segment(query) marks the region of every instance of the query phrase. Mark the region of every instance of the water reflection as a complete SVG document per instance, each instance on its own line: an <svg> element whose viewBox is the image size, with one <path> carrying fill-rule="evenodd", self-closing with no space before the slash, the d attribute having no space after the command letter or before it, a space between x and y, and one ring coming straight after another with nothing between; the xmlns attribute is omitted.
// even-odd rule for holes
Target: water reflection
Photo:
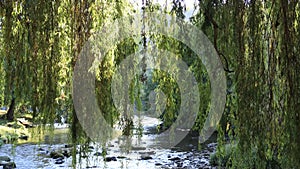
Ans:
<svg viewBox="0 0 300 169"><path fill-rule="evenodd" d="M193 133L189 134L181 143L172 149L162 149L157 146L156 134L154 128L161 122L156 119L146 118L143 120L144 134L141 136L137 135L133 135L130 137L119 136L110 141L106 146L107 157L114 157L116 160L107 161L102 155L103 151L101 145L97 144L91 144L85 156L81 156L77 154L77 163L76 168L84 168L129 169L150 168L148 169L161 168L181 168L185 167L192 168L199 168L210 165L208 163L209 155L214 149L210 149L209 146L203 146L201 151L197 151L198 147L197 136ZM55 159L50 158L50 152L55 151L69 151L70 149L66 144L68 141L68 129L56 129L52 131L47 131L41 132L36 129L32 129L33 134L28 141L15 146L7 144L0 147L0 156L7 155L16 163L17 167L21 169L36 168L50 169L67 168L72 168L72 157L63 157L63 164L57 164ZM78 151L81 146L77 146Z"/></svg>

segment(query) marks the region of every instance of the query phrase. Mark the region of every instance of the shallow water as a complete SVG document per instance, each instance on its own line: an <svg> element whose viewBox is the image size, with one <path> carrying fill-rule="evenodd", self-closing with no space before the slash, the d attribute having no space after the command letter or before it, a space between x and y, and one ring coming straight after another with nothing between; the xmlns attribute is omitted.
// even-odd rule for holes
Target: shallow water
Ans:
<svg viewBox="0 0 300 169"><path fill-rule="evenodd" d="M107 145L107 157L116 157L116 161L105 162L103 157L93 155L97 152L102 152L101 146L96 144L90 145L91 147L85 157L79 158L80 154L77 154L77 164L76 168L123 169L136 169L147 168L151 169L158 168L210 168L209 163L209 156L215 149L216 144L214 143L203 145L200 151L196 150L198 149L197 136L189 135L177 146L172 149L157 148L157 142L155 142L156 134L149 134L148 130L159 122L154 119L148 118L144 120L144 133L142 137L135 135L131 139L121 136L117 137L109 142ZM37 168L50 169L72 168L72 157L63 157L64 164L55 164L56 160L50 158L50 152L53 151L64 150L69 151L71 150L64 147L68 139L67 129L56 129L52 138L44 132L43 139L40 145L26 142L19 145L6 144L0 147L0 156L9 156L16 164L19 169ZM145 156L151 158L147 160L141 160ZM78 150L81 147L77 146Z"/></svg>

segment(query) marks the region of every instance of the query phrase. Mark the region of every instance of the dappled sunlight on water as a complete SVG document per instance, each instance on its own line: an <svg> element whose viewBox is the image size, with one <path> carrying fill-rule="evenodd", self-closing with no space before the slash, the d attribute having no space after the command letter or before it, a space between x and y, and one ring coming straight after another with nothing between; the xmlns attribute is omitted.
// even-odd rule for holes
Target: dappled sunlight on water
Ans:
<svg viewBox="0 0 300 169"><path fill-rule="evenodd" d="M105 161L102 155L102 147L97 144L91 144L85 156L80 158L78 153L77 155L77 163L76 168L97 168L118 169L122 168L130 169L147 168L151 169L158 168L197 168L205 166L209 166L209 154L214 151L216 145L204 146L201 151L197 151L197 137L191 136L187 139L185 139L181 145L172 149L168 149L158 148L159 143L157 143L156 134L149 132L160 123L157 119L147 117L141 120L144 127L143 136L135 135L131 137L118 136L106 144L107 157L113 159ZM49 169L68 168L72 168L72 157L64 157L60 159L63 164L57 164L57 159L50 158L50 153L54 151L62 152L66 151L71 152L71 148L67 147L68 139L68 130L60 128L50 132L39 133L33 129L36 135L31 137L40 136L37 138L32 138L22 144L16 145L6 144L0 147L0 156L9 156L16 164L19 169L37 168ZM81 146L77 146L78 152ZM39 139L40 144L37 143Z"/></svg>

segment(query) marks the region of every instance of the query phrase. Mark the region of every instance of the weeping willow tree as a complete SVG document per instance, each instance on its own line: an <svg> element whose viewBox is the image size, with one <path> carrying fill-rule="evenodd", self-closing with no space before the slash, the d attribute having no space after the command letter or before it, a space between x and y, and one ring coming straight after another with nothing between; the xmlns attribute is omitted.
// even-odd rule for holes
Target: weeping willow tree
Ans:
<svg viewBox="0 0 300 169"><path fill-rule="evenodd" d="M0 14L0 44L3 44L3 26L4 12L4 8L1 7ZM1 46L0 51L0 75L1 77L5 77L5 72L3 68L4 67L3 63L4 65L4 56L3 49ZM1 107L4 105L4 90L5 78L1 78L0 83L0 101L1 99L0 103Z"/></svg>
<svg viewBox="0 0 300 169"><path fill-rule="evenodd" d="M75 4L70 4L68 11L72 16L70 36L71 37L71 66L70 70L73 71L79 55L85 44L89 39L92 33L96 34L102 31L102 27L108 25L119 18L127 15L130 10L127 4L120 1L113 1L109 2L103 1L76 1ZM96 56L94 57L88 58L95 62L93 69L96 76L96 87L95 91L99 107L106 120L112 128L117 119L119 119L119 115L114 106L112 101L111 86L111 81L116 65L125 58L128 54L133 53L134 49L134 43L128 39L115 46L111 46L110 49L102 59L101 62L97 62ZM73 156L74 168L76 165L76 144L83 145L80 152L85 154L87 148L92 141L85 132L80 124L74 108L72 110L72 123L71 127L72 141L74 148ZM104 153L105 151L105 142L102 146ZM101 47L107 44L97 44ZM84 81L80 83L89 83Z"/></svg>
<svg viewBox="0 0 300 169"><path fill-rule="evenodd" d="M300 5L297 0L249 1L237 1L231 0L221 1L201 0L198 4L199 11L189 20L206 34L213 44L222 62L227 75L227 100L223 118L218 131L219 156L225 156L224 145L228 143L236 145L225 166L235 168L299 168L300 145L299 124L300 69L299 56ZM19 106L28 105L32 106L33 117L37 123L53 123L56 118L65 113L70 117L72 141L74 145L73 153L74 167L76 162L76 144L84 145L83 149L87 147L91 141L81 127L72 102L72 80L74 68L81 50L90 36L100 30L103 25L107 25L120 17L126 16L134 11L126 1L103 1L99 0L77 1L15 0L17 1L1 0L0 5L0 106L8 106L7 120L14 120L14 113ZM194 73L199 85L199 91L201 95L201 105L194 129L200 130L209 110L210 92L210 86L207 73L197 56L185 45L169 36L147 34L141 29L141 40L137 42L132 38L128 38L112 47L103 60L96 69L96 91L99 106L107 121L113 126L119 119L120 115L113 104L110 83L117 67L126 57L140 49L149 50L150 45L155 44L159 49L171 51L178 59L182 59ZM143 75L137 75L131 83L130 102L138 104L138 109L142 108L141 95L142 83L147 84L151 78L152 87L143 89L148 90L158 86L168 98L166 102L167 106L165 112L159 112L164 123L167 128L177 119L180 102L180 92L178 86L173 77L162 71L155 71L152 75L147 77L145 67L142 67ZM162 8L151 1L145 0L142 8L143 12L160 10L176 16L181 19L185 19L185 7L183 0L172 0L171 11ZM130 135L132 127L132 117L124 117L123 121L124 129L123 134ZM144 57L143 61L154 59ZM186 35L183 31L178 34Z"/></svg>
<svg viewBox="0 0 300 169"><path fill-rule="evenodd" d="M5 72L5 86L4 95L5 101L4 105L9 105L7 116L7 120L13 120L16 105L24 104L30 101L33 111L33 116L36 117L38 112L48 112L39 114L42 119L52 121L55 114L56 107L54 100L57 96L57 89L56 82L58 78L57 72L60 67L56 64L60 57L58 50L58 37L56 33L57 29L56 25L57 21L54 16L56 15L57 8L59 4L57 3L38 1L40 2L26 1L1 1L1 11L3 18L1 30L3 33L3 42L1 46L4 58L3 61L3 68Z"/></svg>
<svg viewBox="0 0 300 169"><path fill-rule="evenodd" d="M299 3L296 1L277 1L272 1L200 1L200 10L196 20L214 44L216 49L221 57L227 58L228 61L224 60L223 65L233 69L235 72L228 71L228 92L224 122L220 127L219 134L219 146L218 150L221 156L225 156L225 150L222 145L226 144L224 134L228 134L232 143L237 142L227 164L228 167L239 168L298 168L300 163L296 160L299 156L299 136L297 130L299 130L299 124L295 121L299 120L298 101L297 97L299 92L296 89L299 83L298 71L299 63L298 55L299 55L298 45L299 27Z"/></svg>
<svg viewBox="0 0 300 169"><path fill-rule="evenodd" d="M239 5L244 9L244 13L240 14L243 17L247 16L247 20L243 25L243 29L238 32L245 40L241 43L243 56L238 62L237 70L241 72L237 80L238 106L238 111L237 115L240 141L238 147L242 156L247 158L239 160L249 161L242 167L247 167L252 166L258 168L266 167L271 168L281 167L286 168L300 167L298 161L296 160L299 156L299 144L297 144L299 137L294 134L299 129L298 123L293 120L299 119L297 109L297 92L294 88L299 82L296 76L297 64L297 40L292 37L298 37L297 26L296 22L300 19L296 17L299 13L297 2L278 1L268 2L270 3L256 1ZM287 154L290 158L284 158ZM237 160L237 163L241 161Z"/></svg>
<svg viewBox="0 0 300 169"><path fill-rule="evenodd" d="M1 78L1 102L4 97L5 102L0 106L9 105L9 109L7 115L7 120L14 120L15 108L24 104L31 105L33 112L33 117L36 123L51 124L65 112L69 118L71 125L71 140L75 148L73 154L74 166L76 163L76 145L81 143L83 154L84 150L91 141L83 130L79 122L72 103L72 78L75 65L81 50L92 33L97 33L105 23L113 22L116 19L128 14L130 10L127 3L119 1L58 1L54 2L50 1L32 1L22 0L18 1L0 1L1 9L1 66L0 73L6 78ZM117 116L115 109L112 103L109 82L111 79L116 60L122 60L130 52L135 49L132 40L127 40L125 43L113 48L109 55L114 57L107 57L99 67L99 75L97 79L98 86L95 90L99 98L99 104L106 118L112 125ZM134 47L128 50L128 46Z"/></svg>
<svg viewBox="0 0 300 169"><path fill-rule="evenodd" d="M277 99L277 107L282 108L280 115L280 119L283 116L284 138L285 142L283 147L283 151L282 156L280 153L279 159L285 166L298 168L300 165L298 158L300 155L300 147L299 143L300 139L298 132L299 128L299 83L299 42L300 28L299 24L300 18L300 5L298 1L289 1L282 1L282 0L274 5L281 10L280 11L277 17L279 24L278 28L281 33L278 33L279 48L277 58L275 61L281 71L278 71L282 74L275 76L279 82L283 82L283 85L278 87L276 91L280 93L281 99L273 98L272 99ZM282 92L282 88L286 90ZM276 27L276 21L275 24Z"/></svg>

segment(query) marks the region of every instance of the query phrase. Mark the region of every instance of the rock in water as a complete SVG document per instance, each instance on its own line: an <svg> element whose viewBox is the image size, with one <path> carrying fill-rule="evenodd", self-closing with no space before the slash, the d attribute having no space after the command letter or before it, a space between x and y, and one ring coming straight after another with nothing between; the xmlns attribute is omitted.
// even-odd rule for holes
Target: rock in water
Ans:
<svg viewBox="0 0 300 169"><path fill-rule="evenodd" d="M168 159L171 161L177 161L182 160L178 157L173 157Z"/></svg>
<svg viewBox="0 0 300 169"><path fill-rule="evenodd" d="M146 150L146 147L134 147L134 145L131 149L134 151L139 151Z"/></svg>
<svg viewBox="0 0 300 169"><path fill-rule="evenodd" d="M73 145L71 144L67 144L63 147L68 148L73 148Z"/></svg>
<svg viewBox="0 0 300 169"><path fill-rule="evenodd" d="M103 160L107 162L113 161L117 161L117 158L115 157L107 157Z"/></svg>
<svg viewBox="0 0 300 169"><path fill-rule="evenodd" d="M63 159L59 159L55 161L55 164L63 164L65 161Z"/></svg>
<svg viewBox="0 0 300 169"><path fill-rule="evenodd" d="M0 156L0 161L4 161L9 162L12 160L7 156Z"/></svg>
<svg viewBox="0 0 300 169"><path fill-rule="evenodd" d="M53 151L50 153L50 157L54 159L63 158L64 158L64 155L63 154L58 152Z"/></svg>
<svg viewBox="0 0 300 169"><path fill-rule="evenodd" d="M16 168L16 164L13 162L9 162L3 165L3 169L12 169Z"/></svg>
<svg viewBox="0 0 300 169"><path fill-rule="evenodd" d="M151 156L147 155L142 155L141 158L141 160L149 160L153 159Z"/></svg>
<svg viewBox="0 0 300 169"><path fill-rule="evenodd" d="M95 154L94 152L94 156L100 156L104 155L100 152L96 152Z"/></svg>

